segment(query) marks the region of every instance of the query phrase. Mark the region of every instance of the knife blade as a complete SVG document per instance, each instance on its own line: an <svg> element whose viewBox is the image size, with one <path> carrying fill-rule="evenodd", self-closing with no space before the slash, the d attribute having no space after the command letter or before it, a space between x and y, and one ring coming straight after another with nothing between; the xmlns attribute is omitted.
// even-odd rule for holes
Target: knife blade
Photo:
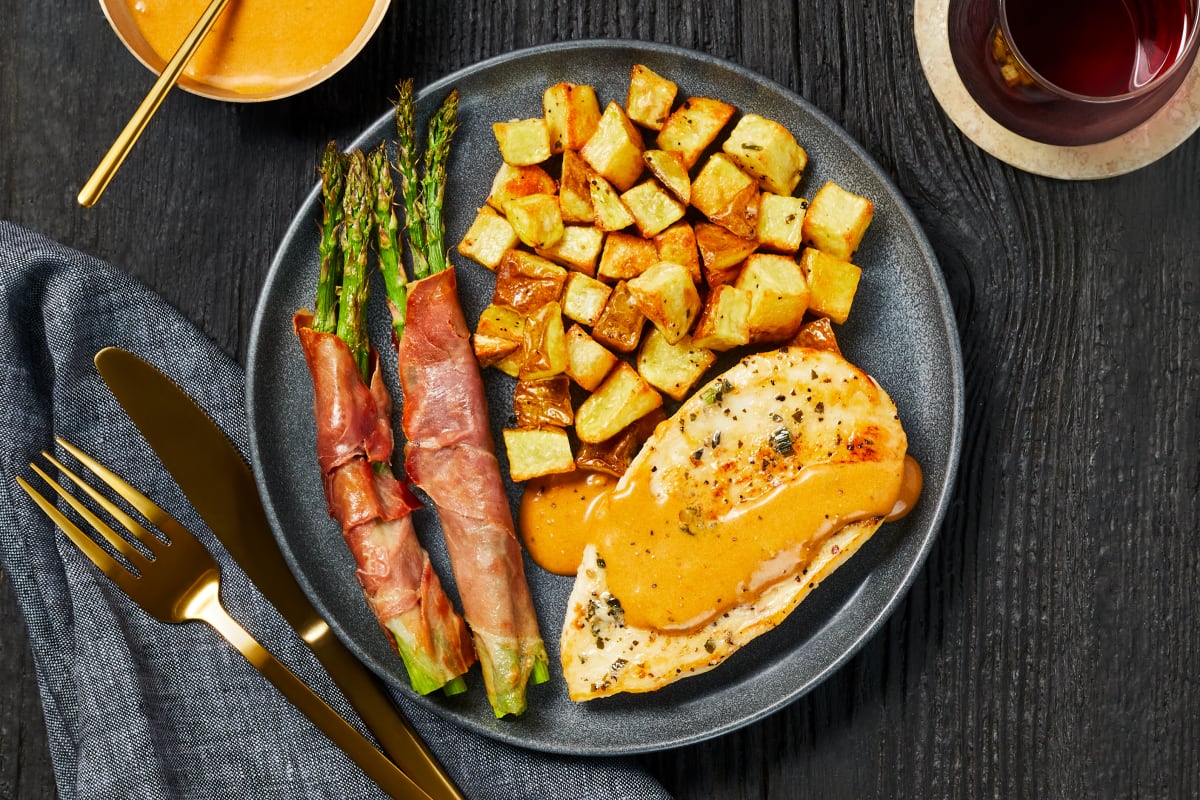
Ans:
<svg viewBox="0 0 1200 800"><path fill-rule="evenodd" d="M94 363L103 380L205 522L250 579L309 646L379 742L386 754L435 800L465 800L432 753L395 706L374 675L338 640L295 580L275 540L248 464L226 434L188 394L156 367L128 351L109 346L95 354Z"/></svg>

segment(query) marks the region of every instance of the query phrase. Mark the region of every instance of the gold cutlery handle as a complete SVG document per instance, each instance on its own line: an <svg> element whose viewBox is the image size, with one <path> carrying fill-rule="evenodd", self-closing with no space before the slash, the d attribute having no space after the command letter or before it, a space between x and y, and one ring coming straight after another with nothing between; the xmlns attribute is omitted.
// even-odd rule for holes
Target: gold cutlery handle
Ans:
<svg viewBox="0 0 1200 800"><path fill-rule="evenodd" d="M92 207L108 185L195 52L230 0L212 0L157 79L149 92L82 188L77 198L78 203L85 207Z"/></svg>
<svg viewBox="0 0 1200 800"><path fill-rule="evenodd" d="M213 593L212 600L194 611L194 617L208 623L231 644L320 730L386 792L394 798L433 800L425 791L388 759L290 670L270 653L227 612Z"/></svg>

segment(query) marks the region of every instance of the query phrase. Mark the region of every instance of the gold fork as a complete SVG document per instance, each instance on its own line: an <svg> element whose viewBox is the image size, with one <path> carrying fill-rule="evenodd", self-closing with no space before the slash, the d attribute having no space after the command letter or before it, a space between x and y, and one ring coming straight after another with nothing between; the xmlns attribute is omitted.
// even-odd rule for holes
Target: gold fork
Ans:
<svg viewBox="0 0 1200 800"><path fill-rule="evenodd" d="M202 620L212 626L391 797L430 800L428 795L247 632L224 608L219 597L220 567L211 554L184 526L115 473L60 437L56 441L135 509L163 535L161 539L44 450L42 456L136 538L140 548L112 528L36 464L29 466L51 487L136 570L136 574L111 555L25 480L17 476L17 483L85 555L126 594L152 616L168 624Z"/></svg>

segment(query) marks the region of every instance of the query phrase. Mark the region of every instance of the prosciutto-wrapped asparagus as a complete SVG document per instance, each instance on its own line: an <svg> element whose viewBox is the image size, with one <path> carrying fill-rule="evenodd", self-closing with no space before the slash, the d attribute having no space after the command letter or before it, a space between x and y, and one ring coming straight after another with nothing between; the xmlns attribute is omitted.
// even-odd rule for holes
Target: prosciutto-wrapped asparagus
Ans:
<svg viewBox="0 0 1200 800"><path fill-rule="evenodd" d="M324 216L320 274L315 314L300 311L293 320L313 382L318 454L329 512L340 523L345 540L357 562L357 576L372 610L390 636L405 665L415 691L424 694L440 688L451 694L466 689L462 676L476 659L465 623L449 601L427 555L417 539L410 512L420 504L392 472L390 461L393 449L392 404L376 355L367 340L364 312L368 292L366 246L373 225L368 168L361 151L351 154L341 203L343 158L331 143L322 161ZM341 230L343 260L339 269L336 235Z"/></svg>
<svg viewBox="0 0 1200 800"><path fill-rule="evenodd" d="M441 210L448 146L456 125L457 95L452 92L431 122L419 194L417 188L412 83L402 85L397 106L399 169L417 281L407 286L407 318L398 341L398 366L404 398L403 427L406 438L406 466L410 478L431 498L438 512L466 618L472 632L490 701L497 717L522 713L526 707L526 684L548 679L548 661L524 570L523 558L494 451L483 384L459 300L454 270L446 258Z"/></svg>

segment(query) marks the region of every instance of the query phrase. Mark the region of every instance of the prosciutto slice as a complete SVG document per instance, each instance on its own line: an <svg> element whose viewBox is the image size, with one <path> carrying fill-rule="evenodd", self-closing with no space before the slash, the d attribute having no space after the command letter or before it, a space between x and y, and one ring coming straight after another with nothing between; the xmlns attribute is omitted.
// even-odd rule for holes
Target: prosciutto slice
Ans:
<svg viewBox="0 0 1200 800"><path fill-rule="evenodd" d="M311 315L302 311L294 317L294 329L300 341L313 382L318 461L322 471L328 512L338 521L357 565L356 575L372 611L393 640L404 661L415 691L426 693L440 687L465 672L476 659L464 619L455 611L416 535L410 512L420 504L408 489L394 477L390 465L393 443L391 399L374 354L371 383L365 383L346 344L335 335L311 330Z"/></svg>
<svg viewBox="0 0 1200 800"><path fill-rule="evenodd" d="M406 328L398 346L399 373L404 396L403 426L406 437L406 466L410 479L430 497L438 512L467 621L471 628L489 696L497 717L525 710L525 687L531 675L543 674L547 658L525 574L523 558L494 451L483 384L457 294L456 278L453 267L409 285Z"/></svg>

